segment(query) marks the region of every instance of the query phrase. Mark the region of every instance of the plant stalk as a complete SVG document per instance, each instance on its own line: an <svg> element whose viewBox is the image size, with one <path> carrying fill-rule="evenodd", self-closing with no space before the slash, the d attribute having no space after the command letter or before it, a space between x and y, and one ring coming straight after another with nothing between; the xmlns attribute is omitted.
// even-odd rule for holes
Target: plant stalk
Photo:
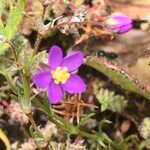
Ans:
<svg viewBox="0 0 150 150"><path fill-rule="evenodd" d="M42 39L42 35L39 33L37 33L37 38L35 42L33 54L33 57L37 52Z"/></svg>

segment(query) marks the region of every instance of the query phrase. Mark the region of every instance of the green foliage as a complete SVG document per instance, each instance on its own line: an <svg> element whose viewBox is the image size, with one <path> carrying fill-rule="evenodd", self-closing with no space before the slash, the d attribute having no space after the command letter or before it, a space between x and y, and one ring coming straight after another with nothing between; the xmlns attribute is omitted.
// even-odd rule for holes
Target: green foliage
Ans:
<svg viewBox="0 0 150 150"><path fill-rule="evenodd" d="M90 140L88 140L89 146L89 148L87 149L94 150L133 150L131 149L140 150L145 150L142 148L146 148L144 147L148 146L148 141L144 141L144 142L140 148L140 145L138 143L138 139L136 135L133 134L131 135L126 138L121 139L119 140L115 140L108 143L107 146L103 147L97 143Z"/></svg>
<svg viewBox="0 0 150 150"><path fill-rule="evenodd" d="M112 63L110 63L106 60L102 58L99 58L95 56L88 56L86 61L85 64L90 66L90 67L94 68L100 72L104 74L114 82L119 85L123 88L129 91L134 92L141 95L147 99L150 100L150 93L148 89L148 87L144 87L139 81L135 79L125 71L117 65Z"/></svg>
<svg viewBox="0 0 150 150"><path fill-rule="evenodd" d="M32 124L29 128L30 135L32 136L39 148L40 147L45 147L47 144L42 134L39 130L35 131L34 130L32 126Z"/></svg>
<svg viewBox="0 0 150 150"><path fill-rule="evenodd" d="M78 128L82 127L85 123L86 124L89 119L95 115L95 113L91 113L89 114L83 118L81 120L78 125Z"/></svg>
<svg viewBox="0 0 150 150"><path fill-rule="evenodd" d="M15 48L17 55L17 56L20 60L19 61L23 63L23 61L25 58L25 51L27 55L27 51L29 55L29 51L32 51L30 50L31 48L29 42L25 37L18 33L17 32L12 40L12 42Z"/></svg>
<svg viewBox="0 0 150 150"><path fill-rule="evenodd" d="M141 142L139 146L139 150L145 150L145 148L148 148L149 150L150 144L150 138L147 139Z"/></svg>
<svg viewBox="0 0 150 150"><path fill-rule="evenodd" d="M135 145L132 145L132 141L134 141L138 138L137 137L136 135L131 135L126 138L118 141L114 141L110 148L108 149L113 150L131 150L133 146L135 147L133 148L138 149L138 145L133 144Z"/></svg>
<svg viewBox="0 0 150 150"><path fill-rule="evenodd" d="M18 61L22 64L22 68L19 69L25 69L27 74L30 74L31 75L37 68L40 62L45 62L47 59L47 55L46 51L42 51L37 53L37 54L33 56L33 50L30 45L28 40L23 36L22 35L17 33L12 41L13 44L16 50L18 59L19 59Z"/></svg>
<svg viewBox="0 0 150 150"><path fill-rule="evenodd" d="M31 101L26 98L22 98L20 95L20 103L22 108L25 113L26 114L32 113L31 112Z"/></svg>
<svg viewBox="0 0 150 150"><path fill-rule="evenodd" d="M41 146L41 148L46 146L47 144L43 136L40 132L36 131L33 133L33 137L36 142L37 143L40 148Z"/></svg>
<svg viewBox="0 0 150 150"><path fill-rule="evenodd" d="M47 56L47 55L46 51L43 51L38 53L32 57L29 57L29 60L27 65L33 68L32 69L33 71L35 67L38 63L39 65L39 62L44 62L46 60Z"/></svg>
<svg viewBox="0 0 150 150"><path fill-rule="evenodd" d="M94 93L96 96L96 97L100 103L101 105L101 110L102 112L108 109L114 112L119 112L119 113L123 111L126 106L126 104L124 100L124 97L120 95L115 94L113 91L110 91L106 89L101 88L102 84L100 81L96 81L93 85Z"/></svg>
<svg viewBox="0 0 150 150"><path fill-rule="evenodd" d="M7 40L11 40L15 35L18 29L18 27L22 20L23 16L23 12L25 3L24 0L18 0L18 3L14 5L11 5L10 10L8 16L7 22L4 28L4 24L1 18L2 18L2 15L5 8L6 4L5 0L2 0L1 4L0 5L0 34L4 36L6 39ZM8 47L8 44L4 43L0 43L0 55L4 53L6 48Z"/></svg>
<svg viewBox="0 0 150 150"><path fill-rule="evenodd" d="M116 112L116 111L120 113L123 111L126 105L124 99L124 97L120 95L117 95L112 91L101 89L97 94L96 92L96 96L101 105L101 110L102 112L108 109L114 112Z"/></svg>
<svg viewBox="0 0 150 150"><path fill-rule="evenodd" d="M5 66L1 66L0 71L0 75L3 75L6 79L8 84L13 92L13 93L17 94L19 90L18 86L16 85L15 84L15 83L12 77L13 76L13 72L9 69L11 68L6 69Z"/></svg>
<svg viewBox="0 0 150 150"><path fill-rule="evenodd" d="M2 33L4 26L2 22L2 18L1 20L2 14L3 12L6 4L7 3L3 0L2 1L0 4L0 33Z"/></svg>
<svg viewBox="0 0 150 150"><path fill-rule="evenodd" d="M42 111L47 114L47 115L53 123L54 123L59 127L66 133L77 135L84 136L82 137L87 137L88 139L92 139L94 141L99 145L101 145L101 147L108 147L105 145L112 141L111 140L105 133L100 130L99 132L95 132L93 131L92 133L88 133L81 130L80 131L80 127L86 123L87 119L93 116L94 114L95 113L91 114L90 114L82 120L81 124L76 126L73 125L68 122L67 122L63 119L57 116L53 111L51 105L50 106L48 100L44 99L43 99L41 103L40 100L36 98L37 99L32 100L32 102L33 102L40 108L41 108ZM107 121L102 120L102 123L100 123L101 125L105 123L110 123Z"/></svg>
<svg viewBox="0 0 150 150"><path fill-rule="evenodd" d="M113 123L111 121L104 119L102 119L98 124L98 130L101 134L102 133L102 129L104 124L108 124Z"/></svg>

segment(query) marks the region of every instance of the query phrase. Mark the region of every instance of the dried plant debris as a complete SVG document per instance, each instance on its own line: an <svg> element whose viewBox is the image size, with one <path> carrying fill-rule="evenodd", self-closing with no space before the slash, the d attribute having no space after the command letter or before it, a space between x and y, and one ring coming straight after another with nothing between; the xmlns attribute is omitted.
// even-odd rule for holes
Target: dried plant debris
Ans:
<svg viewBox="0 0 150 150"><path fill-rule="evenodd" d="M82 8L77 9L73 15L74 16L65 16L59 19L57 23L57 25L62 33L67 34L72 33L76 35L77 37L79 34L78 29L80 29L83 25L84 21L85 23L86 17L86 12L85 7L80 7Z"/></svg>
<svg viewBox="0 0 150 150"><path fill-rule="evenodd" d="M128 73L122 68L116 64L112 62L109 62L104 58L99 57L95 56L87 56L85 63L85 64L90 66L103 73L104 74L113 81L117 84L121 86L123 88L129 91L134 92L141 95L147 99L150 100L150 92L148 86L144 86L143 83L139 82L133 75L131 75Z"/></svg>

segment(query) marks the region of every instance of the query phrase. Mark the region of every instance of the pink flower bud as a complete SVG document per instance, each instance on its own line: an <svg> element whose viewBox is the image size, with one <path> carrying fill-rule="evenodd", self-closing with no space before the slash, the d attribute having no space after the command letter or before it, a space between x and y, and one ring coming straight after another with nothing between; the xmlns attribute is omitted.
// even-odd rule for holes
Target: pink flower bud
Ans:
<svg viewBox="0 0 150 150"><path fill-rule="evenodd" d="M105 22L106 27L111 30L114 31L119 34L125 33L132 29L133 25L132 19L129 17L123 14L119 13L115 13L113 14L106 19Z"/></svg>

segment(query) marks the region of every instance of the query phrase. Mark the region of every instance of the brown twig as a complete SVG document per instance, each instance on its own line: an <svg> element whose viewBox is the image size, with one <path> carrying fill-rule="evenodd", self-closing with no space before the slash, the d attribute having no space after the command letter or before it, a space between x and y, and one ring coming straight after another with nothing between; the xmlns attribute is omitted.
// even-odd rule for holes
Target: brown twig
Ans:
<svg viewBox="0 0 150 150"><path fill-rule="evenodd" d="M37 130L38 132L38 128L36 124L32 115L32 113L27 114L28 117L30 122L31 122L32 126L36 132Z"/></svg>

